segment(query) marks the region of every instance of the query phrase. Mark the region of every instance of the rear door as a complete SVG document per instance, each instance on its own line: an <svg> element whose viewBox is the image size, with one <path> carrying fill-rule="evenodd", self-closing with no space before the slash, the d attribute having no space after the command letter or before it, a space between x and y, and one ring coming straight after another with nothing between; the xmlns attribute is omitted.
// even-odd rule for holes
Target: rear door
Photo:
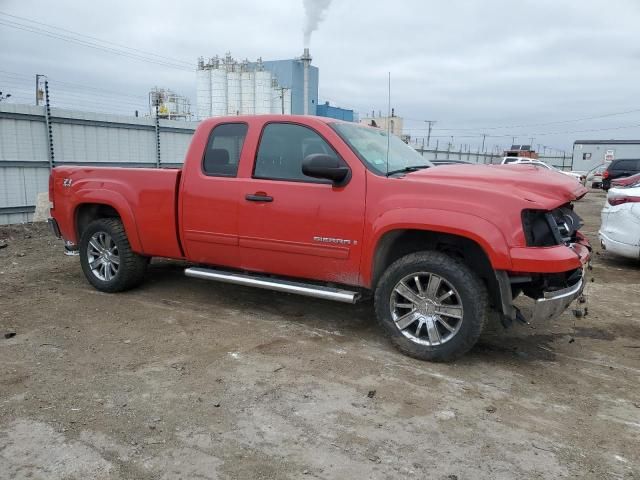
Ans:
<svg viewBox="0 0 640 480"><path fill-rule="evenodd" d="M200 165L193 164L191 169L186 171L181 193L182 208L181 215L183 234L183 245L188 258L192 261L216 265L237 266L239 259L238 222L238 200L240 193L240 181L237 177L239 163L245 149L243 149L248 127L245 122L217 124L211 132Z"/></svg>
<svg viewBox="0 0 640 480"><path fill-rule="evenodd" d="M349 165L323 135L339 137L324 124L324 134L305 125L285 122L270 122L263 127L257 148L254 166L251 177L244 180L239 209L240 215L239 231L241 264L244 269L355 285L359 284L359 268L364 218L366 176L362 164ZM302 162L305 156L318 153L335 156L351 168L351 178L345 186L335 187L330 182L305 176L302 172Z"/></svg>

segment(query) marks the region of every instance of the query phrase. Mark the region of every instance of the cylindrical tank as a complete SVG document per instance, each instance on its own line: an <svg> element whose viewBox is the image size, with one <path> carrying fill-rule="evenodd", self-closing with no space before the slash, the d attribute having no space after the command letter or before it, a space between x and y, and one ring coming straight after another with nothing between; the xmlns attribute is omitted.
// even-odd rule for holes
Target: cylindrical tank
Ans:
<svg viewBox="0 0 640 480"><path fill-rule="evenodd" d="M211 69L211 116L223 116L227 115L227 71L223 68Z"/></svg>
<svg viewBox="0 0 640 480"><path fill-rule="evenodd" d="M207 69L197 69L196 74L197 85L196 86L197 115L198 119L203 119L212 115L211 108L211 70Z"/></svg>
<svg viewBox="0 0 640 480"><path fill-rule="evenodd" d="M241 95L240 74L237 70L237 65L233 66L229 66L227 73L227 115L238 115L241 111Z"/></svg>
<svg viewBox="0 0 640 480"><path fill-rule="evenodd" d="M292 106L291 99L291 89L288 89L284 90L284 113L288 115L292 114L292 109L291 104Z"/></svg>
<svg viewBox="0 0 640 480"><path fill-rule="evenodd" d="M255 114L267 114L272 113L272 97L274 96L272 85L272 75L270 71L255 71ZM274 94L278 95L277 89ZM276 113L280 113L279 109Z"/></svg>
<svg viewBox="0 0 640 480"><path fill-rule="evenodd" d="M255 78L256 72L250 71L241 71L241 109L240 113L243 115L251 115L255 113Z"/></svg>
<svg viewBox="0 0 640 480"><path fill-rule="evenodd" d="M280 93L276 87L272 87L270 90L270 113L275 114L281 114L281 104Z"/></svg>

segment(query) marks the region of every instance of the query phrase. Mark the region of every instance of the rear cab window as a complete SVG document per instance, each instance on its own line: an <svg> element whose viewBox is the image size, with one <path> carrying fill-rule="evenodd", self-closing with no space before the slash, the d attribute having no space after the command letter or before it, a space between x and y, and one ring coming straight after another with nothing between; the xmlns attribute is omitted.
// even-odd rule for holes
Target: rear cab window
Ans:
<svg viewBox="0 0 640 480"><path fill-rule="evenodd" d="M240 158L249 125L242 123L226 123L215 126L210 134L209 138L202 162L202 171L205 175L212 176L219 176L236 177Z"/></svg>

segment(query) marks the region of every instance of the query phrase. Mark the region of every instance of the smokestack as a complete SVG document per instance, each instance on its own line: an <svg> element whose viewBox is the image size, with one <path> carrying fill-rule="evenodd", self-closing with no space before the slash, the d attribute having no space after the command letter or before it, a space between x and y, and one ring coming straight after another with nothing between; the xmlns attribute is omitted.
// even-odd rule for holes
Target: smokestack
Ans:
<svg viewBox="0 0 640 480"><path fill-rule="evenodd" d="M303 114L308 116L309 92L309 66L311 62L312 58L309 52L309 48L304 48L303 54L301 58L303 65Z"/></svg>

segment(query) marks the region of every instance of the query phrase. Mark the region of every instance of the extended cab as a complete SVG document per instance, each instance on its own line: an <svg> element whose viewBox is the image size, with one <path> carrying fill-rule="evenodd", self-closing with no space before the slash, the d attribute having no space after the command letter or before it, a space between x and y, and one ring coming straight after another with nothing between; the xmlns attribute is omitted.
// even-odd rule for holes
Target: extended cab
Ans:
<svg viewBox="0 0 640 480"><path fill-rule="evenodd" d="M187 276L289 292L350 303L373 295L377 319L399 350L418 358L445 361L461 356L475 344L488 317L499 315L505 324L523 317L512 301L521 292L535 300L532 318L543 319L559 315L582 292L584 268L590 257L590 245L578 230L582 224L571 203L585 194L587 189L570 178L532 166L456 165L436 168L398 138L378 129L319 117L276 115L215 118L202 121L194 135L182 169L138 169L60 166L53 169L50 180L51 226L65 241L67 250L79 250L81 266L88 281L100 291L115 292L132 288L141 283L150 257L166 257L190 261Z"/></svg>

